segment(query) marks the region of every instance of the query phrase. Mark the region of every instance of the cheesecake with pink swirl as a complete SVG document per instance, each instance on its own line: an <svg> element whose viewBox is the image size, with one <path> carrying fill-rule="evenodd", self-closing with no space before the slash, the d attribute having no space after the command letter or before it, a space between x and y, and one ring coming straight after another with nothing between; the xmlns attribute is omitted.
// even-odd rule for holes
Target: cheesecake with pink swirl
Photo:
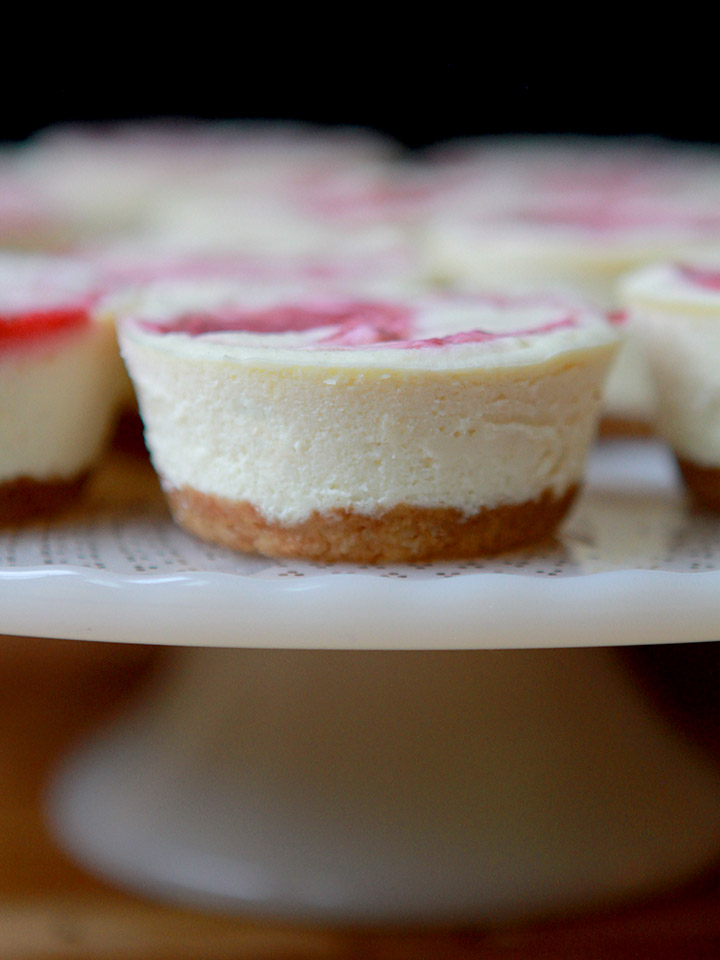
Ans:
<svg viewBox="0 0 720 960"><path fill-rule="evenodd" d="M407 300L250 288L226 283L178 283L147 286L117 319L122 353L136 388L149 448L176 520L200 537L241 551L335 562L400 562L489 554L537 541L552 534L570 505L582 479L585 455L595 433L603 380L620 335L600 314L550 299L437 295Z"/></svg>
<svg viewBox="0 0 720 960"><path fill-rule="evenodd" d="M688 492L700 505L720 511L720 257L711 262L703 260L656 265L630 275L621 283L621 292L636 328L642 338L658 397L657 431L674 451Z"/></svg>
<svg viewBox="0 0 720 960"><path fill-rule="evenodd" d="M99 456L113 424L118 401L122 370L113 325L94 316L98 278L87 265L70 259L14 254L0 255L0 524L14 523L52 512L67 504L78 493Z"/></svg>
<svg viewBox="0 0 720 960"><path fill-rule="evenodd" d="M479 212L471 208L441 212L427 222L425 242L429 268L440 280L468 290L508 289L552 291L583 298L602 308L618 307L616 287L619 278L628 272L654 262L693 255L720 245L720 204L717 197L690 201L686 196L646 196L608 190L577 196L513 200L503 211ZM603 408L603 424L610 432L647 433L653 425L655 398L651 379L631 323L627 330L627 338L607 382Z"/></svg>

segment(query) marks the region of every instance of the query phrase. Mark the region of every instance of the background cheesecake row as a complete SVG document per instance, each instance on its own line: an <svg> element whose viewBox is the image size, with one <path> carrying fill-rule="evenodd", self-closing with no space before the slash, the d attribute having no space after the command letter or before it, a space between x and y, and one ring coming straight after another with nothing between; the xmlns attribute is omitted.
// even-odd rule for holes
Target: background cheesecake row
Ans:
<svg viewBox="0 0 720 960"><path fill-rule="evenodd" d="M445 144L412 158L372 132L239 124L138 126L48 131L0 156L0 243L11 249L0 262L0 499L6 521L29 516L77 488L114 430L119 411L134 404L134 392L117 352L116 329L138 394L149 446L175 515L196 533L243 550L367 562L482 553L532 541L554 529L582 478L582 462L599 424L625 430L657 428L675 451L687 481L706 506L715 504L720 452L717 315L720 301L720 164L716 150L646 141L495 140Z"/></svg>

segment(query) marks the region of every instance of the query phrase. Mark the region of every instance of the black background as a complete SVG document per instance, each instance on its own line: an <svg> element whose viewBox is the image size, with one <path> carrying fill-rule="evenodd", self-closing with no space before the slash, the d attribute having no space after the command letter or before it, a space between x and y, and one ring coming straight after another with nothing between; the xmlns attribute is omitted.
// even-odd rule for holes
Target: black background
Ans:
<svg viewBox="0 0 720 960"><path fill-rule="evenodd" d="M51 123L158 116L288 118L324 123L357 124L380 128L412 147L459 135L524 132L566 132L623 135L652 134L678 139L720 142L720 83L709 69L706 73L635 65L633 72L607 63L568 64L566 69L549 76L543 69L480 68L470 60L393 53L390 57L355 44L341 57L243 57L213 56L201 42L198 51L170 56L167 50L134 49L119 56L116 47L92 58L71 52L64 57L23 64L21 72L6 63L1 73L7 95L0 116L0 139L18 140Z"/></svg>

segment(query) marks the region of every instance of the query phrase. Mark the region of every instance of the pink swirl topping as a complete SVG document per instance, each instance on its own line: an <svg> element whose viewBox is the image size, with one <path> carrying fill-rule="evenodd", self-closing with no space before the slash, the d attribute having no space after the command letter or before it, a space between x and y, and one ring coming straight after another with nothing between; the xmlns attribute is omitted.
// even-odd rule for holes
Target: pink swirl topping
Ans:
<svg viewBox="0 0 720 960"><path fill-rule="evenodd" d="M491 332L478 329L441 337L436 337L410 341L403 345L413 348L431 346L443 346L494 341L505 338L521 338L553 332L563 329L570 329L577 326L577 318L569 316L562 319L550 322L540 326L530 328L499 332Z"/></svg>
<svg viewBox="0 0 720 960"><path fill-rule="evenodd" d="M54 340L58 337L73 333L91 323L92 308L97 298L96 277L80 263L68 258L58 258L8 253L0 256L0 351L34 348Z"/></svg>
<svg viewBox="0 0 720 960"><path fill-rule="evenodd" d="M664 204L620 203L607 202L594 204L561 204L551 207L540 206L519 211L515 218L520 222L551 226L567 227L600 233L638 229L720 230L720 211L712 210L699 211Z"/></svg>
<svg viewBox="0 0 720 960"><path fill-rule="evenodd" d="M158 333L182 333L193 336L230 331L263 334L299 333L329 327L336 328L322 343L346 346L365 345L407 339L409 315L405 309L394 305L371 302L358 302L294 304L282 305L256 310L241 308L210 313L198 312L188 313L167 322L142 321L143 329Z"/></svg>
<svg viewBox="0 0 720 960"><path fill-rule="evenodd" d="M143 328L154 333L184 333L193 338L208 333L226 332L271 334L276 333L300 333L325 327L335 327L339 329L326 340L350 346L361 340L365 343L379 343L389 340L402 340L407 334L407 312L393 305L358 301L345 303L286 304L259 310L239 309L218 311L213 313L187 313L168 322L142 321Z"/></svg>
<svg viewBox="0 0 720 960"><path fill-rule="evenodd" d="M481 329L473 329L441 336L424 336L420 334L411 310L407 306L367 301L349 301L330 303L289 304L256 310L238 308L209 312L190 312L166 321L138 320L140 327L151 334L182 334L193 337L219 333L235 332L267 335L329 330L326 334L306 346L344 348L377 346L410 348L439 347L496 341L501 339L534 336L577 327L578 317L564 312L559 318L534 327L495 332Z"/></svg>
<svg viewBox="0 0 720 960"><path fill-rule="evenodd" d="M70 333L90 324L90 314L85 307L78 305L37 310L14 314L0 313L0 353L10 349L34 345L60 334Z"/></svg>
<svg viewBox="0 0 720 960"><path fill-rule="evenodd" d="M699 267L685 264L678 264L676 268L684 280L691 284L713 291L720 292L720 268L716 269Z"/></svg>

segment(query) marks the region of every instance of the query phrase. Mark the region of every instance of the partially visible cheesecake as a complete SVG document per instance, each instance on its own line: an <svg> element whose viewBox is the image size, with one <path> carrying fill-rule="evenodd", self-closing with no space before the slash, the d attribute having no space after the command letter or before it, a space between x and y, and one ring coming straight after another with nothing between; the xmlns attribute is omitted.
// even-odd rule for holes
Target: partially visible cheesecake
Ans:
<svg viewBox="0 0 720 960"><path fill-rule="evenodd" d="M714 265L704 261L657 265L630 275L621 283L621 293L643 342L656 387L658 409L657 429L675 453L687 488L695 499L704 506L720 510L720 259Z"/></svg>
<svg viewBox="0 0 720 960"><path fill-rule="evenodd" d="M149 450L176 519L199 537L243 551L320 560L360 562L410 561L491 553L530 543L551 534L568 508L582 478L585 455L595 433L603 378L620 337L601 315L552 300L435 296L414 300L374 300L352 295L305 293L209 282L150 285L117 319L121 349L137 390Z"/></svg>
<svg viewBox="0 0 720 960"><path fill-rule="evenodd" d="M378 163L393 155L397 147L389 138L360 129L322 128L304 124L266 121L202 121L159 118L139 121L52 126L38 132L23 145L20 165L23 178L62 208L71 209L91 236L139 231L165 217L165 208L191 200L191 210L221 194L229 204L233 195L272 195L280 183L330 173L367 163Z"/></svg>
<svg viewBox="0 0 720 960"><path fill-rule="evenodd" d="M427 223L425 238L428 267L441 281L469 290L516 289L562 292L608 309L617 307L616 282L624 273L651 263L691 254L720 244L720 204L717 198L697 204L685 198L641 197L600 191L597 195L520 200L497 212L439 213ZM655 401L650 375L630 322L626 342L607 381L603 407L604 422L616 432L648 432L653 422Z"/></svg>
<svg viewBox="0 0 720 960"><path fill-rule="evenodd" d="M61 259L7 254L0 256L0 523L12 523L57 510L76 495L100 453L113 423L118 397L120 366L113 326L105 319L95 319L96 275L82 263Z"/></svg>
<svg viewBox="0 0 720 960"><path fill-rule="evenodd" d="M69 251L78 241L80 234L80 225L72 210L63 208L46 196L33 184L28 183L19 175L14 155L8 157L0 153L0 250L12 250L26 252L60 253Z"/></svg>

